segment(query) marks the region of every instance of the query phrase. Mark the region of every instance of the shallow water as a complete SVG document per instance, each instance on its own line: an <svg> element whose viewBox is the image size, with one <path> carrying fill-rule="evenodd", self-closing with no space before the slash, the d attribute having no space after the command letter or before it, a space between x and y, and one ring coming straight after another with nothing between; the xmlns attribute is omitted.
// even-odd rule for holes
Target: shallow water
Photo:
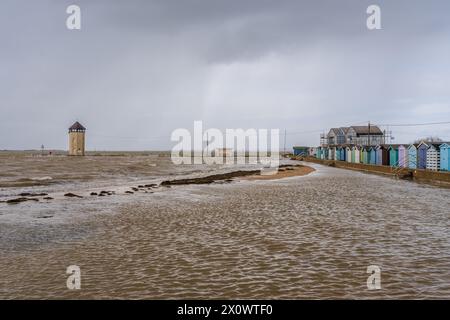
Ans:
<svg viewBox="0 0 450 320"><path fill-rule="evenodd" d="M272 181L237 181L227 184L177 186L150 194L119 195L101 199L63 199L48 203L23 203L16 206L0 204L0 248L2 254L0 265L0 297L6 298L295 298L315 299L320 298L450 298L450 190L421 185L410 182L312 164L318 170L308 176ZM71 291L66 288L66 267L74 264L80 266L82 274L82 290ZM369 291L366 285L368 265L381 266L381 290ZM111 179L110 183L130 183L125 175L119 179ZM80 187L84 184L77 182L70 187ZM179 169L178 174L193 173ZM48 218L37 217L44 214L53 215ZM2 188L3 195L12 188Z"/></svg>

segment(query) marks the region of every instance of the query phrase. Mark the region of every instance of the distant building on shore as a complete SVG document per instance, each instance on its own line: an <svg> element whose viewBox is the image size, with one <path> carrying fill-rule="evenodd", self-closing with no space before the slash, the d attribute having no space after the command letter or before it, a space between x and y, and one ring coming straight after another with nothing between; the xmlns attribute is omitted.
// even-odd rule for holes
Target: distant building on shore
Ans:
<svg viewBox="0 0 450 320"><path fill-rule="evenodd" d="M232 157L234 156L234 152L232 148L218 148L214 150L214 155L220 157Z"/></svg>
<svg viewBox="0 0 450 320"><path fill-rule="evenodd" d="M72 156L84 156L85 154L85 134L86 128L83 126L77 121L69 128L69 155Z"/></svg>
<svg viewBox="0 0 450 320"><path fill-rule="evenodd" d="M333 128L326 134L321 134L321 146L351 145L364 146L374 146L385 143L385 133L377 126L369 125L367 126L353 126L349 127Z"/></svg>

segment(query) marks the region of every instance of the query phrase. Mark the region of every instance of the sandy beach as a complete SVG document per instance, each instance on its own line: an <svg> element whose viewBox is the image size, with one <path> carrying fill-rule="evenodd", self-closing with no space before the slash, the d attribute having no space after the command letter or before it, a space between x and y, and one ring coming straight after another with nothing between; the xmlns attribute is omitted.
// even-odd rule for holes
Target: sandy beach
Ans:
<svg viewBox="0 0 450 320"><path fill-rule="evenodd" d="M246 171L257 169L241 167L173 166L167 155L129 154L121 156L101 156L78 158L39 158L16 154L3 157L0 199L12 199L23 193L46 193L54 199L22 202L14 204L0 203L0 269L3 273L0 298L98 298L156 298L279 299L314 298L435 298L450 297L450 291L446 280L450 275L448 221L449 191L399 180L314 164L305 165L295 161L283 161L280 172L275 176L242 175ZM372 263L383 267L383 290L375 292L366 289L366 267ZM76 292L67 290L65 269L70 265L80 266L82 274L82 289ZM16 187L16 181L29 181L31 185ZM63 196L68 192L80 194L83 198ZM302 179L282 179L302 175ZM110 190L101 197L99 190ZM30 162L41 164L32 169Z"/></svg>

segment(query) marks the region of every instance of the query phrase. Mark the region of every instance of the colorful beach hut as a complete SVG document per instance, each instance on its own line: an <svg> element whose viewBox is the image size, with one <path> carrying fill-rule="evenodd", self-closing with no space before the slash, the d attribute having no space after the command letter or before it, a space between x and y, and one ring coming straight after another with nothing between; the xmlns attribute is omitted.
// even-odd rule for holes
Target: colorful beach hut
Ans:
<svg viewBox="0 0 450 320"><path fill-rule="evenodd" d="M361 162L365 164L368 164L369 162L369 157L368 148L366 147L362 147L361 150Z"/></svg>
<svg viewBox="0 0 450 320"><path fill-rule="evenodd" d="M411 144L407 149L407 167L412 169L416 169L417 167L417 150L418 144Z"/></svg>
<svg viewBox="0 0 450 320"><path fill-rule="evenodd" d="M427 159L427 151L429 147L428 143L422 142L418 145L417 150L417 168L420 169L426 169Z"/></svg>
<svg viewBox="0 0 450 320"><path fill-rule="evenodd" d="M340 154L340 160L342 161L346 161L346 149L345 147L341 147Z"/></svg>
<svg viewBox="0 0 450 320"><path fill-rule="evenodd" d="M440 145L440 170L445 171L450 171L450 143L444 143Z"/></svg>
<svg viewBox="0 0 450 320"><path fill-rule="evenodd" d="M398 148L398 166L401 167L407 167L408 158L408 154L407 147L404 145L399 145Z"/></svg>
<svg viewBox="0 0 450 320"><path fill-rule="evenodd" d="M355 145L352 149L352 162L355 163L360 163L360 147L356 146Z"/></svg>
<svg viewBox="0 0 450 320"><path fill-rule="evenodd" d="M348 162L352 162L352 148L348 146L347 148L346 146L346 161Z"/></svg>
<svg viewBox="0 0 450 320"><path fill-rule="evenodd" d="M340 147L337 147L337 160L342 161L346 160L344 158L344 148Z"/></svg>
<svg viewBox="0 0 450 320"><path fill-rule="evenodd" d="M440 166L440 144L436 144L433 143L429 144L429 148L427 150L427 155L426 153L427 160L426 165L426 169L435 171L439 170Z"/></svg>
<svg viewBox="0 0 450 320"><path fill-rule="evenodd" d="M336 148L334 147L330 147L332 148L328 148L328 159L331 160L335 160L335 152Z"/></svg>
<svg viewBox="0 0 450 320"><path fill-rule="evenodd" d="M396 145L390 145L388 149L389 153L389 165L392 167L398 167L398 146Z"/></svg>
<svg viewBox="0 0 450 320"><path fill-rule="evenodd" d="M328 155L329 151L328 153L329 149L328 148L324 148L322 149L323 151L322 159L327 160L328 160Z"/></svg>
<svg viewBox="0 0 450 320"><path fill-rule="evenodd" d="M376 163L378 165L389 165L389 153L387 147L384 145L379 145L377 146Z"/></svg>
<svg viewBox="0 0 450 320"><path fill-rule="evenodd" d="M320 147L318 147L316 151L316 158L321 159L322 155L322 148Z"/></svg>
<svg viewBox="0 0 450 320"><path fill-rule="evenodd" d="M370 147L369 158L369 163L374 165L377 164L377 159L376 155L377 155L376 147Z"/></svg>

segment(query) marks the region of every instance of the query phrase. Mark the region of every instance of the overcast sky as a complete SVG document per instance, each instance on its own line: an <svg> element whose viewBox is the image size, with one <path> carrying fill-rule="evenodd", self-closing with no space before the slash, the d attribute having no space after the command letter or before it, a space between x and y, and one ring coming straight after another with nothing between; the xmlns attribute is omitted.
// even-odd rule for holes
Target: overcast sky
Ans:
<svg viewBox="0 0 450 320"><path fill-rule="evenodd" d="M287 129L287 145L318 145L320 131L331 127L363 124L370 120L373 124L394 124L450 121L450 1L374 0L285 1L247 0L138 0L41 1L1 0L0 5L0 149L38 149L42 144L51 149L67 149L67 129L76 119L87 127L87 149L92 150L169 150L175 143L170 141L170 133L177 128L193 129L193 120L204 120L204 127L227 128L272 128ZM396 143L406 143L423 136L436 135L450 141L450 124L430 126L392 128ZM368 30L366 26L366 9L371 3L381 6L382 30ZM67 30L66 25L66 9L71 3L81 6L81 30Z"/></svg>

